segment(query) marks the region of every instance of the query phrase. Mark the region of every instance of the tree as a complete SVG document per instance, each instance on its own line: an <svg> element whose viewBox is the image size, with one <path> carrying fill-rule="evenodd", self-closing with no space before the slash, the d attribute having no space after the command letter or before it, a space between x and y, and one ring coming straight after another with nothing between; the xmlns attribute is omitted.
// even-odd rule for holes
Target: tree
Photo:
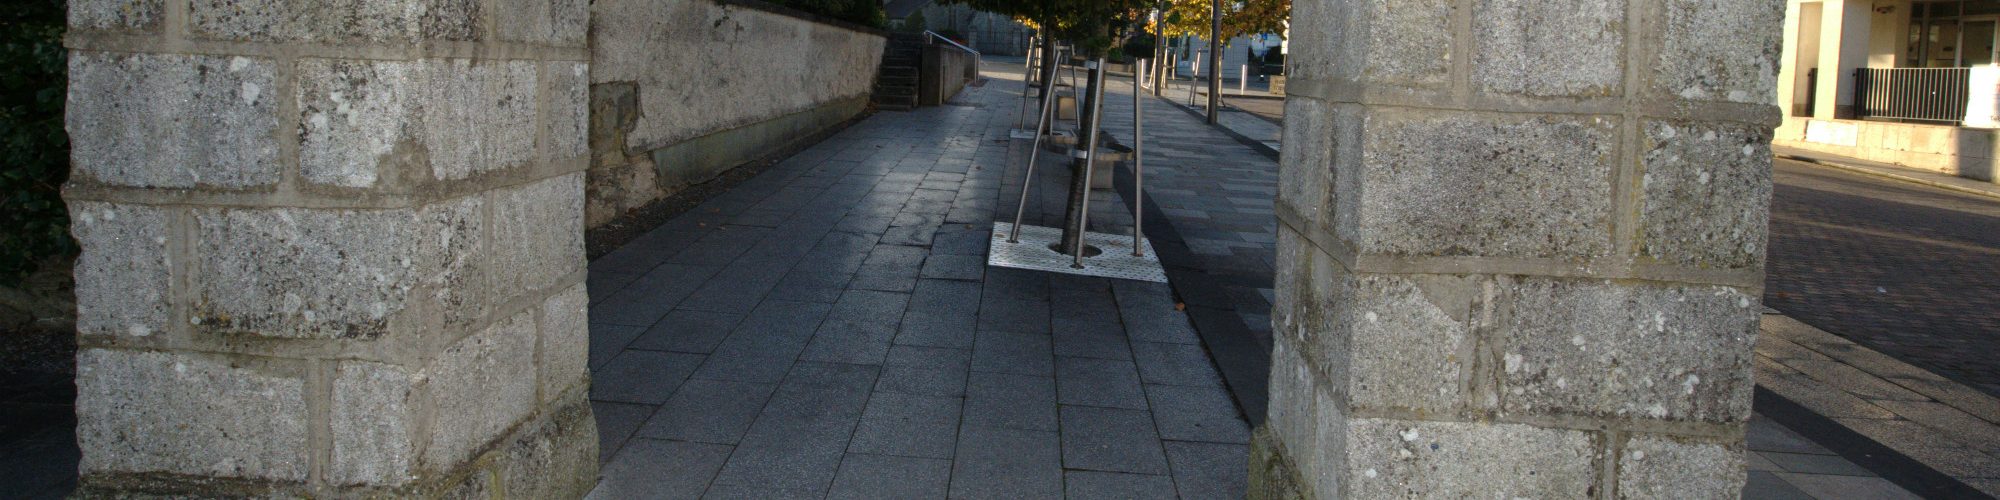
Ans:
<svg viewBox="0 0 2000 500"><path fill-rule="evenodd" d="M1222 18L1220 40L1228 40L1242 35L1268 33L1284 33L1291 9L1291 0L1242 0L1224 3L1225 9ZM1194 36L1207 38L1211 29L1211 0L1165 0L1166 6L1163 27L1167 36Z"/></svg>
<svg viewBox="0 0 2000 500"><path fill-rule="evenodd" d="M1012 16L1037 29L1045 42L1042 53L1045 61L1040 81L1051 82L1056 60L1052 40L1069 41L1079 55L1092 59L1101 58L1130 31L1140 26L1143 14L1156 6L1156 0L954 0L981 10ZM1069 198L1060 251L1065 254L1083 255L1087 252L1083 242L1085 202L1089 192L1088 158L1072 159ZM1087 88L1080 93L1078 112L1083 117L1079 139L1087 145L1100 142L1098 127L1089 116L1094 105L1092 101L1103 81L1103 67L1092 70ZM1053 89L1044 88L1043 100L1051 98Z"/></svg>
<svg viewBox="0 0 2000 500"><path fill-rule="evenodd" d="M1080 56L1093 57L1102 55L1110 49L1114 42L1135 26L1143 11L1154 6L1155 0L954 0L977 9L1014 17L1037 30L1050 39L1067 41L1076 46Z"/></svg>

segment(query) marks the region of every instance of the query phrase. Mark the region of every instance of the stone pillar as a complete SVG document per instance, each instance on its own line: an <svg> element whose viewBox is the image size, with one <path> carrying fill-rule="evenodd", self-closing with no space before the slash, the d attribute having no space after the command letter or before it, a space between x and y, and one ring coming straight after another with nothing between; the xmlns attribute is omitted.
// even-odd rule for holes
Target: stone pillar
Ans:
<svg viewBox="0 0 2000 500"><path fill-rule="evenodd" d="M1856 70L1868 67L1872 38L1873 0L1823 0L1821 7L1818 89L1813 116L1818 119L1853 119L1856 115L1855 105Z"/></svg>
<svg viewBox="0 0 2000 500"><path fill-rule="evenodd" d="M579 497L596 481L595 428L587 402L585 261L581 239L587 96L586 2L578 0L370 0L366 2L71 0L68 122L75 168L66 192L82 254L76 272L79 305L78 410L83 495L152 494L315 496Z"/></svg>
<svg viewBox="0 0 2000 500"><path fill-rule="evenodd" d="M1765 251L1774 84L1783 0L1303 0L1294 4L1290 84L1279 193L1274 352L1267 422L1255 432L1251 463L1252 498L1515 497L1543 498L1734 497L1745 479L1743 437L1753 389L1751 366Z"/></svg>

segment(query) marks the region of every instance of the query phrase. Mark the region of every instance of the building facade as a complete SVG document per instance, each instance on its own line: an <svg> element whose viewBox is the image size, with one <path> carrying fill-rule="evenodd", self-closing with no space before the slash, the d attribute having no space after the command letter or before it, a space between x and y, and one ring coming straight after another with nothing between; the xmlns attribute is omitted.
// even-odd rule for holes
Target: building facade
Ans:
<svg viewBox="0 0 2000 500"><path fill-rule="evenodd" d="M1793 0L1788 2L1776 104L1787 114L1773 141L1777 144L1948 173L1993 181L1995 134L1993 124L1996 65L1996 39L2000 39L2000 0Z"/></svg>

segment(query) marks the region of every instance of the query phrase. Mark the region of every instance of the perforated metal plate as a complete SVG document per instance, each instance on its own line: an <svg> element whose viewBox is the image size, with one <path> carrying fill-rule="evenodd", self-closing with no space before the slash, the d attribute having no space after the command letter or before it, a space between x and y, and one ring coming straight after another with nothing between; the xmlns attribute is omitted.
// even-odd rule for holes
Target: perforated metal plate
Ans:
<svg viewBox="0 0 2000 500"><path fill-rule="evenodd" d="M1168 280L1148 239L1140 242L1143 255L1133 256L1132 236L1089 232L1084 235L1085 244L1104 250L1100 255L1083 258L1083 269L1073 268L1074 258L1055 251L1049 247L1060 240L1061 229L1023 224L1017 243L1007 242L1013 223L996 221L989 244L989 266L1164 283Z"/></svg>

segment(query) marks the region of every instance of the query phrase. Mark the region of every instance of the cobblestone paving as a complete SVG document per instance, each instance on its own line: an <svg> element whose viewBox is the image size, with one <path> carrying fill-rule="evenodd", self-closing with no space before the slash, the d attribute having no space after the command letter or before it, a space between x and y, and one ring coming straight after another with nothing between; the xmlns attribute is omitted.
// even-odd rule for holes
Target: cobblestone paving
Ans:
<svg viewBox="0 0 2000 500"><path fill-rule="evenodd" d="M2000 339L2000 310L1995 307L2000 295L2000 200L1847 173L1780 159L1775 166L1766 304L1804 322L1995 395L2000 395L2000 360L1991 350Z"/></svg>
<svg viewBox="0 0 2000 500"><path fill-rule="evenodd" d="M997 80L959 97L968 104L875 115L591 264L593 401L606 465L595 498L926 498L1167 497L1238 498L1244 490L1248 429L1165 286L984 267L984 253L1007 158L1026 149L1007 140L1017 83Z"/></svg>

